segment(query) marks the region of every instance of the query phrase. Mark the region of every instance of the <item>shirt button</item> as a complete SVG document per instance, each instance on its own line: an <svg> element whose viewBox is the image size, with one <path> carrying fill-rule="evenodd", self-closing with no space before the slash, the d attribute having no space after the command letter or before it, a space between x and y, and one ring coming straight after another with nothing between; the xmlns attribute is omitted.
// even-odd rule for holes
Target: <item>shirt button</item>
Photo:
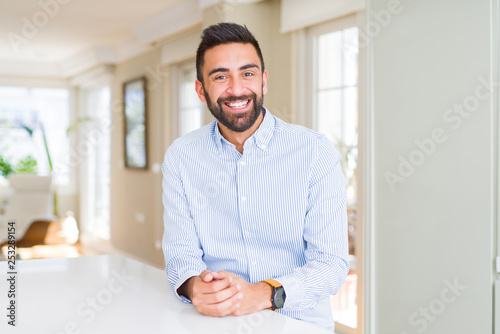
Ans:
<svg viewBox="0 0 500 334"><path fill-rule="evenodd" d="M241 201L245 202L247 199L245 196L242 196L241 199Z"/></svg>
<svg viewBox="0 0 500 334"><path fill-rule="evenodd" d="M254 260L252 263L252 266L256 266L257 264Z"/></svg>
<svg viewBox="0 0 500 334"><path fill-rule="evenodd" d="M248 236L246 237L250 236L250 233L249 232L245 232L245 236Z"/></svg>
<svg viewBox="0 0 500 334"><path fill-rule="evenodd" d="M246 164L246 162L244 161L240 161L240 165L242 165L242 166Z"/></svg>

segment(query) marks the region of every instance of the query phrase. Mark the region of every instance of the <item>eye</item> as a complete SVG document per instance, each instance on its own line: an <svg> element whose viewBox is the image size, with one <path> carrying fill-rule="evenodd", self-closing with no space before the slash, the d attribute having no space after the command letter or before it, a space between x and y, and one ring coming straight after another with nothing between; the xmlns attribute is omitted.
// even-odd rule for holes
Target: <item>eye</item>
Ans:
<svg viewBox="0 0 500 334"><path fill-rule="evenodd" d="M219 75L214 78L216 80L223 80L227 78L225 75Z"/></svg>
<svg viewBox="0 0 500 334"><path fill-rule="evenodd" d="M249 72L245 72L243 75L243 76L248 77L253 76L253 73Z"/></svg>

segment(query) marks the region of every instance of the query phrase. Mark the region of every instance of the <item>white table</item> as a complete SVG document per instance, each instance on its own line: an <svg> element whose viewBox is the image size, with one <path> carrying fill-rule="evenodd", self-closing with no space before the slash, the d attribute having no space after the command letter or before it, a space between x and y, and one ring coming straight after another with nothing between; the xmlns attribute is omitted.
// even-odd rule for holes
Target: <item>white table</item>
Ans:
<svg viewBox="0 0 500 334"><path fill-rule="evenodd" d="M169 286L164 271L118 255L103 255L73 258L16 261L18 275L16 307L16 327L8 326L7 309L9 301L7 294L9 289L6 277L8 270L6 261L0 262L0 333L52 334L121 333L159 333L248 334L252 333L323 334L328 332L306 323L289 318L268 310L245 316L216 318L203 316L191 305L185 304L178 300Z"/></svg>

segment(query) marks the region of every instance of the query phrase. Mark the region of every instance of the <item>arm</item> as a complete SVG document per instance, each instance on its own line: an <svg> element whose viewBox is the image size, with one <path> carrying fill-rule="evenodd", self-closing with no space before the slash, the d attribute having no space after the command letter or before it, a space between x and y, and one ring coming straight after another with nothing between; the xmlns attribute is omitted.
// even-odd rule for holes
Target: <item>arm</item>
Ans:
<svg viewBox="0 0 500 334"><path fill-rule="evenodd" d="M164 209L164 213L163 218L164 222L163 251L165 259L167 277L169 283L178 297L185 302L191 302L187 298L182 297L178 294L178 290L185 281L194 276L198 276L207 268L202 259L203 252L197 238L193 220L191 216L188 202L183 188L177 160L174 153L175 147L171 147L167 152L162 167L163 178L162 185L163 189L162 198Z"/></svg>
<svg viewBox="0 0 500 334"><path fill-rule="evenodd" d="M349 268L348 257L346 196L345 184L340 164L340 155L326 138L322 137L318 150L318 154L311 171L310 175L308 201L304 227L304 239L306 243L305 255L307 263L303 266L295 269L289 274L285 276L273 278L283 285L287 297L283 309L302 309L314 306L319 300L336 293L343 284Z"/></svg>
<svg viewBox="0 0 500 334"><path fill-rule="evenodd" d="M189 204L185 194L179 169L173 151L175 147L167 151L162 167L163 179L163 192L162 199L164 207L164 225L163 248L166 266L167 278L177 296L184 302L192 302L200 313L210 316L223 316L231 313L239 309L242 296L238 291L242 288L230 277L210 272L202 259L203 251L197 237L193 220L190 213Z"/></svg>

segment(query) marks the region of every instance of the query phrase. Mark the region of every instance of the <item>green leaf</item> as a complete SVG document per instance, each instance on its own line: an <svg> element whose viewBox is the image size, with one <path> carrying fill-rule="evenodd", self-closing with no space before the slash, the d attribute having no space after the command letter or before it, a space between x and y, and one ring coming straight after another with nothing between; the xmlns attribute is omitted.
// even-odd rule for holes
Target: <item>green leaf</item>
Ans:
<svg viewBox="0 0 500 334"><path fill-rule="evenodd" d="M3 177L7 177L10 174L14 173L14 169L13 169L11 164L2 157L0 157L0 173Z"/></svg>
<svg viewBox="0 0 500 334"><path fill-rule="evenodd" d="M21 122L18 122L19 126L27 131L30 137L32 137L33 133L33 129L29 127L25 124Z"/></svg>
<svg viewBox="0 0 500 334"><path fill-rule="evenodd" d="M74 131L83 124L89 122L93 121L95 120L90 117L85 117L79 119L67 128L67 130L66 134L68 135L72 132Z"/></svg>
<svg viewBox="0 0 500 334"><path fill-rule="evenodd" d="M31 156L29 155L25 157L26 158L20 160L15 167L14 170L15 173L23 173L36 174L37 170L37 163L35 159Z"/></svg>
<svg viewBox="0 0 500 334"><path fill-rule="evenodd" d="M53 167L49 150L48 145L44 128L42 124L43 123L40 123L40 127L42 134L44 142L44 144L48 161L50 170L51 172L53 171Z"/></svg>

